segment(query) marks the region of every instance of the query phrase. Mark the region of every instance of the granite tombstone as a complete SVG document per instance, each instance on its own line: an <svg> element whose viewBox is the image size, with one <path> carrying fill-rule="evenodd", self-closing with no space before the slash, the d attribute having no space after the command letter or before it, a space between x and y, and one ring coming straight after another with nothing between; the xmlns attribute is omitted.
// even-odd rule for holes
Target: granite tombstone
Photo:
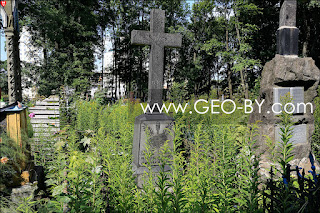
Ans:
<svg viewBox="0 0 320 213"><path fill-rule="evenodd" d="M153 154L151 161L152 169L155 174L160 171L159 160L159 155L164 144L168 143L169 147L173 148L173 135L169 133L172 129L174 124L174 119L156 110L156 112L147 111L148 112L135 118L133 149L133 166L134 174L137 178L137 183L138 187L142 187L143 181L142 177L145 171L149 171L146 166L147 162L145 154L147 150L146 147L149 147ZM152 9L150 16L150 31L133 30L131 34L131 43L141 45L149 45L151 46L149 66L148 91L148 103L151 108L156 104L160 107L162 106L163 86L164 60L164 47L180 47L182 43L182 36L179 34L175 34L165 33L165 11L157 9ZM165 166L165 170L169 172L170 168L169 164Z"/></svg>

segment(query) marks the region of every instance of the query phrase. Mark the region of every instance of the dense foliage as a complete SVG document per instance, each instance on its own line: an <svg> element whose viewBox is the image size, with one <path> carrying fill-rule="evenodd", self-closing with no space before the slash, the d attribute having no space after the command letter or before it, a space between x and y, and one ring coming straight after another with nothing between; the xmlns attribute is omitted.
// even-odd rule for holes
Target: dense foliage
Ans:
<svg viewBox="0 0 320 213"><path fill-rule="evenodd" d="M149 15L152 8L160 8L166 10L166 32L183 34L183 46L178 49L166 48L165 73L165 80L169 90L173 85L172 79L178 83L185 83L189 95L209 94L213 87L217 88L217 94L225 93L233 97L235 92L236 96L248 98L256 83L256 79L260 76L263 64L272 59L276 52L276 32L279 22L280 0L257 1L247 0L210 1L206 0L196 1L192 4L184 0L139 1L125 0L63 1L42 1L24 0L20 6L22 20L21 25L28 28L32 36L32 44L42 52L43 58L34 65L25 65L24 69L30 78L38 81L40 94L49 95L53 89L57 90L62 86L69 86L84 98L89 89L89 82L97 83L102 74L94 74L93 70L112 73L108 87L114 87L110 95L115 98L117 93L120 89L120 81L126 84L126 93L133 91L135 97L145 99L147 92L148 61L149 47L138 47L130 43L130 33L133 29L142 30L150 30L150 19ZM319 20L320 6L317 0L302 0L298 2L297 26L300 30L299 51L300 55L312 57L319 67ZM108 37L111 41L113 62L109 67L99 66L94 68L95 56L101 60L106 50L105 43Z"/></svg>
<svg viewBox="0 0 320 213"><path fill-rule="evenodd" d="M315 103L316 107L314 115L315 117L315 130L312 141L312 145L313 151L318 161L320 161L320 95L316 98ZM320 86L319 86L318 90L318 94L320 94Z"/></svg>

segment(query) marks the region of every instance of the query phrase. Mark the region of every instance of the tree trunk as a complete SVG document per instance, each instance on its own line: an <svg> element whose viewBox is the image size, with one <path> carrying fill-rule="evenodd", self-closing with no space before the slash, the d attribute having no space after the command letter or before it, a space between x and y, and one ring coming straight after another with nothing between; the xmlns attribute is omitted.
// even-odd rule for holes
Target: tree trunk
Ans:
<svg viewBox="0 0 320 213"><path fill-rule="evenodd" d="M233 99L233 95L232 78L232 71L231 71L229 62L228 61L226 65L227 73L227 79L228 83L229 97L231 99ZM227 12L227 5L225 5L225 17L226 21L225 25L226 29L226 50L228 53L229 49L229 34L228 29Z"/></svg>
<svg viewBox="0 0 320 213"><path fill-rule="evenodd" d="M241 69L240 72L241 79L241 83L243 91L245 98L245 99L249 99L249 95L248 88L246 85L247 85L246 76L244 74L244 69ZM238 19L237 20L236 11L235 14L236 20L235 25L239 47L241 50L241 39L240 35Z"/></svg>
<svg viewBox="0 0 320 213"><path fill-rule="evenodd" d="M227 63L227 79L228 83L229 97L231 99L233 99L233 94L232 89L233 91L232 80L232 72L230 68L229 67L229 63Z"/></svg>

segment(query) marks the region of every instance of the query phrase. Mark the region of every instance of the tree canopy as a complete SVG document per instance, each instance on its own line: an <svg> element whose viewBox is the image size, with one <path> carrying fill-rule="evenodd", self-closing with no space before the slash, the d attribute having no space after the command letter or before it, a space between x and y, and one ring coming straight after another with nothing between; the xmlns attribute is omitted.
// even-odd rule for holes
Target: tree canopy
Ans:
<svg viewBox="0 0 320 213"><path fill-rule="evenodd" d="M40 77L38 82L40 94L49 95L53 89L57 89L61 86L69 86L75 89L77 94L86 94L90 88L90 81L94 78L95 62L94 54L100 49L100 54L104 52L103 40L106 34L110 34L113 51L113 63L111 67L103 67L112 73L112 81L119 83L115 86L115 92L120 89L120 82L124 83L128 92L133 91L136 97L145 98L147 89L148 63L149 47L137 47L130 44L130 33L133 29L142 30L149 30L149 16L151 8L160 8L166 10L166 32L180 32L183 36L183 47L179 49L166 48L165 73L165 80L169 89L174 81L181 83L185 83L188 93L198 95L209 93L215 88L231 97L235 94L248 98L250 91L254 89L264 64L273 58L276 53L276 33L279 23L280 0L230 0L226 1L214 0L198 0L191 4L184 0L139 1L123 0L62 1L54 0L50 1L42 0L22 0L20 10L22 19L21 24L27 28L32 35L32 44L43 51L43 59L38 65L27 68ZM300 0L298 3L297 26L300 30L299 45L299 52L301 56L312 57L320 67L320 44L319 40L320 28L320 3L315 0Z"/></svg>

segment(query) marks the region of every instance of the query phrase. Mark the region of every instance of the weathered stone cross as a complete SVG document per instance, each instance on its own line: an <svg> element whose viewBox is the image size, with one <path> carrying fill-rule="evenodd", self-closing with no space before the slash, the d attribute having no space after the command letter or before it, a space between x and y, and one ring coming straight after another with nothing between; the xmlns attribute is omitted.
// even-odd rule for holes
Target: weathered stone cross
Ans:
<svg viewBox="0 0 320 213"><path fill-rule="evenodd" d="M148 95L148 102L151 108L156 102L160 106L162 105L163 85L164 59L164 46L173 47L181 47L182 43L182 36L179 34L175 34L165 33L165 11L158 9L152 9L150 17L150 31L134 30L131 33L131 44L147 45L151 45L151 48L149 66Z"/></svg>

